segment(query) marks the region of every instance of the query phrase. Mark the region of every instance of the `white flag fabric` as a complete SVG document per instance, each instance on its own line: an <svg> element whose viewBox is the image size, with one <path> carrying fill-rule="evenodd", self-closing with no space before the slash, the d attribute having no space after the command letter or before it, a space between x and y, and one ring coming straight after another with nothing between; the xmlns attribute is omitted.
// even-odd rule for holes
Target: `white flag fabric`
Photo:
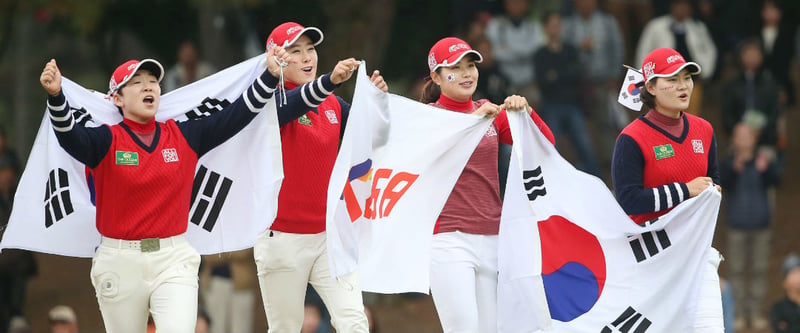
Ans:
<svg viewBox="0 0 800 333"><path fill-rule="evenodd" d="M259 233L267 229L276 216L278 191L283 176L277 115L273 100L238 134L200 158L195 176L187 239L202 254L220 253L252 247ZM0 248L18 248L54 254L78 257L92 257L102 238L95 228L95 211L86 177L86 167L71 157L60 147L46 111L15 197L14 207ZM265 59L262 55L250 59L196 82L162 96L156 119L161 122L170 119L186 121L210 115L237 99L265 69ZM88 90L64 77L62 87L77 122L85 122L87 127L119 123L122 119L116 107L104 94ZM42 107L46 104L43 96Z"/></svg>
<svg viewBox="0 0 800 333"><path fill-rule="evenodd" d="M645 88L640 86L639 86L644 80L642 73L634 69L628 68L625 77L625 79L620 89L618 97L618 102L624 106L634 111L641 111L642 105L643 105L640 98L640 90Z"/></svg>
<svg viewBox="0 0 800 333"><path fill-rule="evenodd" d="M712 186L697 197L687 200L656 221L643 226L636 225L620 208L612 194L600 180L577 170L564 160L527 117L509 113L509 122L514 141L499 236L499 297L498 318L500 332L689 332L691 327L704 267L713 236L721 196Z"/></svg>
<svg viewBox="0 0 800 333"><path fill-rule="evenodd" d="M333 276L341 276L358 270L363 290L382 293L428 292L431 241L435 222L464 166L482 137L487 134L492 119L443 110L402 97L382 92L369 82L365 69L366 65L362 63L359 69L356 87L344 137L329 183L327 210L327 243Z"/></svg>

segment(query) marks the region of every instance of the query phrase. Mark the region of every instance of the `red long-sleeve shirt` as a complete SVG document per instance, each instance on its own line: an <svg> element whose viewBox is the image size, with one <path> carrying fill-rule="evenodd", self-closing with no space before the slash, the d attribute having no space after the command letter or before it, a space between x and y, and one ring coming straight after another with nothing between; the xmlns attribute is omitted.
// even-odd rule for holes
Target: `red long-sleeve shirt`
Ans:
<svg viewBox="0 0 800 333"><path fill-rule="evenodd" d="M440 215L433 233L460 231L473 234L498 234L502 206L499 190L498 159L499 143L513 144L506 112L502 110L481 140L465 166L450 195ZM472 113L488 100L458 102L441 95L438 101L430 105L456 112ZM533 111L531 117L550 142L555 142L552 132L540 117Z"/></svg>

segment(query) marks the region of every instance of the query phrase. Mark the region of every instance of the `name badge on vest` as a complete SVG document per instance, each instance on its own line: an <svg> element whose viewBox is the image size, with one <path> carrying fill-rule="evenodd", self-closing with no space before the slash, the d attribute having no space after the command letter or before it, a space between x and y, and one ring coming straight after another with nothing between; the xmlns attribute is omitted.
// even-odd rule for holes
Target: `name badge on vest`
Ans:
<svg viewBox="0 0 800 333"><path fill-rule="evenodd" d="M130 165L134 166L139 165L139 158L137 152L117 151L115 152L116 162L117 165Z"/></svg>
<svg viewBox="0 0 800 333"><path fill-rule="evenodd" d="M662 145L653 147L655 155L656 160L659 160L667 158L672 157L676 154L675 153L671 145L672 144L664 144L666 145Z"/></svg>

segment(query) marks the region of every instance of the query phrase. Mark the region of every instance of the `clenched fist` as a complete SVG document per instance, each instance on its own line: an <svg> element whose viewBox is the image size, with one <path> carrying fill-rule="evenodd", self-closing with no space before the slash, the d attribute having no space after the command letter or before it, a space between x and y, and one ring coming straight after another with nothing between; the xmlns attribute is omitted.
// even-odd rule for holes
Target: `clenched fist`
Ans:
<svg viewBox="0 0 800 333"><path fill-rule="evenodd" d="M42 72L40 78L40 82L42 86L49 95L54 96L58 95L61 89L61 74L59 70L55 60L51 59L46 65Z"/></svg>

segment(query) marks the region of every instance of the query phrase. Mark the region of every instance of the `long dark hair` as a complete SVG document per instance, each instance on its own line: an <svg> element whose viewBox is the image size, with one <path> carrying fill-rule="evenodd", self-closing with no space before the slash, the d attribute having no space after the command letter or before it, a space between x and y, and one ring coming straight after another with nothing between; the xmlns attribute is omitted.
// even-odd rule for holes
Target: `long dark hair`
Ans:
<svg viewBox="0 0 800 333"><path fill-rule="evenodd" d="M641 83L641 87L639 87L640 91L640 99L642 102L642 107L641 112L646 112L652 109L655 109L655 96L650 93L647 89L647 84L651 84L655 85L656 81L660 78L656 77L651 79L648 83Z"/></svg>
<svg viewBox="0 0 800 333"><path fill-rule="evenodd" d="M419 101L426 104L432 103L438 100L441 93L441 89L439 85L434 82L430 77L425 78L426 81L422 89ZM434 71L439 75L441 74L441 66Z"/></svg>

